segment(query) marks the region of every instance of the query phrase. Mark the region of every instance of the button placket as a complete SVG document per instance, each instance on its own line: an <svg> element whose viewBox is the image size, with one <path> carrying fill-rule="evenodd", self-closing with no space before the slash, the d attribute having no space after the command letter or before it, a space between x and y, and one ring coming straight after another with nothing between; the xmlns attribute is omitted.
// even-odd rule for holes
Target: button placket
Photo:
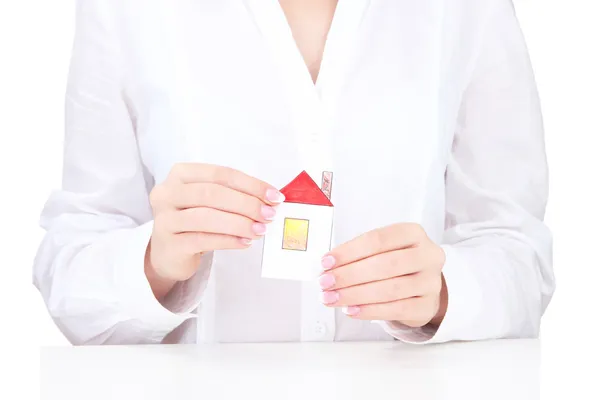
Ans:
<svg viewBox="0 0 600 400"><path fill-rule="evenodd" d="M333 341L335 337L335 310L327 307L320 303L319 299L320 289L315 282L302 282L301 317L301 341Z"/></svg>
<svg viewBox="0 0 600 400"><path fill-rule="evenodd" d="M327 332L327 327L323 322L319 321L318 320L315 324L315 328L314 330L316 335L322 336L326 334Z"/></svg>
<svg viewBox="0 0 600 400"><path fill-rule="evenodd" d="M317 184L321 185L323 171L334 171L329 123L325 108L318 97L312 102L294 110L298 122L295 126L295 137L302 166ZM320 301L320 294L321 290L317 284L315 276L315 282L302 282L301 317L301 341L333 341L335 337L335 310L324 306Z"/></svg>

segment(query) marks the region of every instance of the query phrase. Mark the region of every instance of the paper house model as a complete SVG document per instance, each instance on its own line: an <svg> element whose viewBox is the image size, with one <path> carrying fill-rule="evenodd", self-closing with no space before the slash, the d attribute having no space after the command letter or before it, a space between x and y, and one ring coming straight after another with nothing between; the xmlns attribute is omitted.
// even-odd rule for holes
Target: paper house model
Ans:
<svg viewBox="0 0 600 400"><path fill-rule="evenodd" d="M324 172L322 178L322 188L304 171L281 190L287 199L278 207L276 218L269 226L264 241L262 265L262 276L269 278L299 280L315 280L321 271L321 258L330 250L334 208L327 194L331 194L331 173Z"/></svg>

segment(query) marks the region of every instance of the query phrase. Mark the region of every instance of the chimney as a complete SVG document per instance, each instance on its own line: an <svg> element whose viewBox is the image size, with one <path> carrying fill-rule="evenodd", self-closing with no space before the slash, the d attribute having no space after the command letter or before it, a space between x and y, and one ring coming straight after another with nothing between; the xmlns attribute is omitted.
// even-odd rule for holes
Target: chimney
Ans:
<svg viewBox="0 0 600 400"><path fill-rule="evenodd" d="M321 189L324 194L330 199L331 199L333 173L328 171L324 171L322 174L322 178Z"/></svg>

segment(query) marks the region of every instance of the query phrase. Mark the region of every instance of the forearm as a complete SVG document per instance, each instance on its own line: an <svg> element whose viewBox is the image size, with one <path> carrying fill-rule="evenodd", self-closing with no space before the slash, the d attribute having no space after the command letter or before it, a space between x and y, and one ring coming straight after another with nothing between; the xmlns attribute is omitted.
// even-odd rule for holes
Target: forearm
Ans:
<svg viewBox="0 0 600 400"><path fill-rule="evenodd" d="M445 246L448 256L445 274L448 286L449 305L445 319L440 328L441 332L440 339L447 340L475 340L499 338L526 337L534 337L538 335L541 317L553 290L553 280L548 255L549 242L534 247L509 236L498 235L494 237L482 236Z"/></svg>
<svg viewBox="0 0 600 400"><path fill-rule="evenodd" d="M113 344L156 343L185 320L194 316L187 312L196 302L195 297L179 308L167 307L156 300L144 275L142 262L151 231L151 224L130 228L124 228L95 233L66 230L66 226L99 225L102 217L82 215L56 218L39 249L34 268L34 282L40 291L52 318L70 342L77 345L86 344ZM115 220L106 218L106 226Z"/></svg>

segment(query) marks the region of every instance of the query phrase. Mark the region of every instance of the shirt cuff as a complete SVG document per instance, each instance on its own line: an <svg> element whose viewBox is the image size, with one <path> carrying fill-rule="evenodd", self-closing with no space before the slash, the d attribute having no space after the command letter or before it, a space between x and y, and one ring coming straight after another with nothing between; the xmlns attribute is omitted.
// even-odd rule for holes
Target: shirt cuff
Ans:
<svg viewBox="0 0 600 400"><path fill-rule="evenodd" d="M186 281L177 283L161 304L156 298L153 293L144 270L144 262L147 247L152 234L153 222L149 222L134 229L120 232L124 236L118 240L119 248L115 249L119 257L113 271L121 309L132 318L140 322L143 327L155 331L168 333L187 320L194 317L193 311L197 308L201 300L203 290L206 285L209 268L201 268L193 277Z"/></svg>
<svg viewBox="0 0 600 400"><path fill-rule="evenodd" d="M414 344L426 344L441 343L459 340L467 340L473 335L469 332L476 318L482 311L482 296L480 288L470 272L468 262L462 256L459 250L449 245L442 245L446 255L446 261L442 271L445 279L448 292L448 305L445 317L439 327L427 325L420 328L412 328L395 322L385 321L378 321L383 329L390 335L403 342Z"/></svg>

